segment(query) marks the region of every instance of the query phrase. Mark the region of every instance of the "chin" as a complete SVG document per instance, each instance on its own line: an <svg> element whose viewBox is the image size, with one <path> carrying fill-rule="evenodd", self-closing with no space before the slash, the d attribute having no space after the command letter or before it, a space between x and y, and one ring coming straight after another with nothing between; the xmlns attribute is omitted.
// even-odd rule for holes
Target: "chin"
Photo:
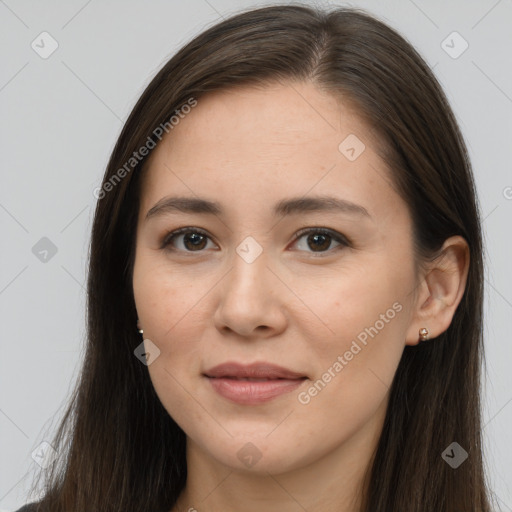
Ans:
<svg viewBox="0 0 512 512"><path fill-rule="evenodd" d="M228 468L232 471L262 476L275 475L298 469L311 463L318 457L318 453L302 453L297 450L297 443L293 442L293 437L288 436L289 444L285 444L287 440L278 438L271 439L271 435L249 436L245 435L241 436L235 436L224 442L213 441L203 446L209 456Z"/></svg>

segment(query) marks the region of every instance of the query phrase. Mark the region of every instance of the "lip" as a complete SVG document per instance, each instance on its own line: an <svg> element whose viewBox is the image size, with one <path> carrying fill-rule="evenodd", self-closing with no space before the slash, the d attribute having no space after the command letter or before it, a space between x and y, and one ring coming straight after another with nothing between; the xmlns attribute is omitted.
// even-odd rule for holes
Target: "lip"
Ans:
<svg viewBox="0 0 512 512"><path fill-rule="evenodd" d="M227 362L207 370L203 374L215 391L222 396L227 399L240 404L253 405L269 401L291 391L295 390L307 380L307 376L280 366L265 362L258 362L247 365L234 362Z"/></svg>

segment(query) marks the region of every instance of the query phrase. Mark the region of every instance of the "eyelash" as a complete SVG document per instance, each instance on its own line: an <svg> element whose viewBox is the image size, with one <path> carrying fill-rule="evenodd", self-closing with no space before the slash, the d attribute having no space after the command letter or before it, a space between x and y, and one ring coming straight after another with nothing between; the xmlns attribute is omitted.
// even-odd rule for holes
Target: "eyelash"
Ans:
<svg viewBox="0 0 512 512"><path fill-rule="evenodd" d="M293 242L297 241L305 235L312 234L316 234L327 235L340 244L339 246L323 251L316 252L312 251L305 251L310 253L316 257L322 257L344 247L351 247L351 242L344 236L336 231L326 228L304 228L296 233L293 238ZM169 247L174 239L181 234L192 233L197 233L211 239L207 232L199 228L191 227L184 227L171 232L165 235L160 248L173 252L184 252L192 254L195 252L202 252L205 250L193 251L182 251L178 249Z"/></svg>

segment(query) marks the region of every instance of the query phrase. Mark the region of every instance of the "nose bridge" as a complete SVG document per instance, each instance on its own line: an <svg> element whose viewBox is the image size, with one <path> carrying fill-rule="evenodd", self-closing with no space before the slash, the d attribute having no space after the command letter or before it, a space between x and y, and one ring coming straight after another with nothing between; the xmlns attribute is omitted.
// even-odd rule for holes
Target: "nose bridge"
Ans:
<svg viewBox="0 0 512 512"><path fill-rule="evenodd" d="M268 283L267 275L268 253L258 241L253 236L247 236L236 248L233 257L233 266L229 277L230 283L241 297L249 296L255 299L262 293L266 294L265 284Z"/></svg>
<svg viewBox="0 0 512 512"><path fill-rule="evenodd" d="M267 251L252 237L246 237L235 249L230 270L227 274L221 290L216 316L218 327L230 329L244 335L252 334L259 326L272 327L272 331L279 330L284 326L285 319L276 298L275 290L270 289L275 278L267 267L269 260Z"/></svg>

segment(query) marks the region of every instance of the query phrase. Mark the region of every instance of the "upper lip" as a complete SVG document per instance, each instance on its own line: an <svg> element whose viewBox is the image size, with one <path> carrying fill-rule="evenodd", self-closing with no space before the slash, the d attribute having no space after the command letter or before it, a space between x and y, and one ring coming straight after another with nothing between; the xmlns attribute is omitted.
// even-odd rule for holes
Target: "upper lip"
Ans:
<svg viewBox="0 0 512 512"><path fill-rule="evenodd" d="M257 362L249 364L243 364L235 362L227 362L216 366L204 372L207 377L218 378L244 378L289 379L296 379L307 378L304 374L298 373L283 367L267 362Z"/></svg>

